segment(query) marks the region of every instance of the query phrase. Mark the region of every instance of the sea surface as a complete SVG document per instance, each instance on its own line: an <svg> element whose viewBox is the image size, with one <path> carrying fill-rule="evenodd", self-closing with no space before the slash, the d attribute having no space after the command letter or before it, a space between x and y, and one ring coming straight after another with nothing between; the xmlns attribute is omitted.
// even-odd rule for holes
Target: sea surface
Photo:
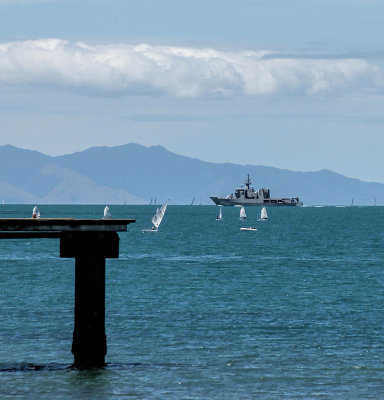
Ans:
<svg viewBox="0 0 384 400"><path fill-rule="evenodd" d="M260 207L248 207L246 221L239 221L239 207L223 207L223 221L216 221L217 206L169 206L158 233L142 233L142 229L150 227L156 206L110 206L112 216L116 218L136 218L136 223L128 226L128 231L120 234L120 259L107 259L106 288L106 329L108 344L105 369L80 370L72 367L71 347L73 327L74 289L74 260L59 258L59 239L0 240L0 399L338 399L384 399L384 207L328 207L268 208L270 221L259 221ZM40 206L41 217L102 218L104 206ZM33 205L0 205L0 217L31 217ZM256 226L258 231L240 232L241 226Z"/></svg>

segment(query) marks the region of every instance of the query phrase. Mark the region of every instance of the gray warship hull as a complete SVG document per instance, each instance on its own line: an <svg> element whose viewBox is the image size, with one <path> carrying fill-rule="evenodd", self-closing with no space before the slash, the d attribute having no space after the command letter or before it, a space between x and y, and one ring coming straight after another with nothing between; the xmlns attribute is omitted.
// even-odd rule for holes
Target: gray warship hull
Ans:
<svg viewBox="0 0 384 400"><path fill-rule="evenodd" d="M241 186L240 188L236 188L234 193L230 194L225 197L214 196L210 197L216 205L225 206L302 206L303 204L298 197L292 198L270 198L270 189L261 188L256 191L254 189L251 185L251 181L248 173L248 176L245 182L245 186Z"/></svg>
<svg viewBox="0 0 384 400"><path fill-rule="evenodd" d="M212 196L211 198L213 202L217 205L226 206L236 206L234 205L243 206L301 206L304 204L300 201L297 201L297 199L283 198L258 199L234 199L230 198L216 197Z"/></svg>

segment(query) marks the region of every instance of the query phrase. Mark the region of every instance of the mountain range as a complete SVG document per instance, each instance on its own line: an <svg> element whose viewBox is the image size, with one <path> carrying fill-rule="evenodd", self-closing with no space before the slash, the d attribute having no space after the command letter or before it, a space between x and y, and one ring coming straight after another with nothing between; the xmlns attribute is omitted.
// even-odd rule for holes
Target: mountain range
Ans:
<svg viewBox="0 0 384 400"><path fill-rule="evenodd" d="M0 201L17 204L145 204L152 202L160 203L168 199L173 204L213 204L209 197L215 195L227 195L241 185L249 174L256 189L260 187L270 188L272 197L298 197L307 205L349 205L353 199L355 205L384 205L384 184L368 182L346 177L329 170L323 170L315 172L298 172L266 166L207 162L173 153L161 146L146 147L138 144L127 144L113 147L93 147L84 151L58 156L49 156L36 151L18 148L10 145L0 146Z"/></svg>

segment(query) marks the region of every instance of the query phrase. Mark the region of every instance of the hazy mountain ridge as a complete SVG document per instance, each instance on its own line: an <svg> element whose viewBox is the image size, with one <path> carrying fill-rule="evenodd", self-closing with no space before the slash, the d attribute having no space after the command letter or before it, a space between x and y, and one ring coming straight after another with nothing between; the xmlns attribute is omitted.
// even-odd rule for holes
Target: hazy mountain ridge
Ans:
<svg viewBox="0 0 384 400"><path fill-rule="evenodd" d="M375 200L378 205L384 204L384 184L365 182L326 170L315 172L297 172L264 166L224 163L220 164L207 162L173 153L160 146L146 147L135 143L112 147L93 147L81 152L54 157L30 150L21 149L10 145L0 146L0 199L8 203L75 204L145 204L156 198L159 203L169 198L171 204L190 204L195 197L195 204L213 204L209 197L213 195L227 195L243 183L248 172L256 188L262 187L270 188L273 197L300 197L305 204L348 205L354 198L354 204L372 205Z"/></svg>

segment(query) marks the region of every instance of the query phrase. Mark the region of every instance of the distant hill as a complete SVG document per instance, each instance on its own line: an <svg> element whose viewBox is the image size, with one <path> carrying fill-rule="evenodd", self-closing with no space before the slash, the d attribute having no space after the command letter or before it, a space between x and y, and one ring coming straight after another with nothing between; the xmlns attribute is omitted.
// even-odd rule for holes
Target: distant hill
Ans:
<svg viewBox="0 0 384 400"><path fill-rule="evenodd" d="M9 145L0 146L0 200L10 203L65 204L145 204L156 198L158 204L169 198L171 204L191 204L193 197L196 204L213 204L209 197L213 195L226 195L242 184L249 172L255 187L271 188L272 197L299 197L308 205L349 205L354 198L354 205L373 205L375 198L377 205L384 205L384 184L363 182L326 170L315 172L297 172L264 166L223 163L211 163L173 153L160 146L147 147L136 144L128 144L114 147L94 147L84 151L61 156L53 157L34 151L17 148Z"/></svg>

